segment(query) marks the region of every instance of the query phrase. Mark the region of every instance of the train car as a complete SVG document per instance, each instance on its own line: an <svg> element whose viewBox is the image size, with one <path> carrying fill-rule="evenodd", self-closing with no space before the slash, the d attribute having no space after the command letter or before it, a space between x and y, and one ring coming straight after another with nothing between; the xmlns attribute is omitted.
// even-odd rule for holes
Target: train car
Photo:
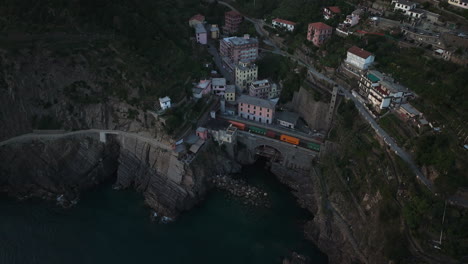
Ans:
<svg viewBox="0 0 468 264"><path fill-rule="evenodd" d="M310 143L307 144L307 148L317 151L320 151L320 145L315 143L310 142Z"/></svg>
<svg viewBox="0 0 468 264"><path fill-rule="evenodd" d="M272 138L277 138L277 136L275 132L269 130L266 132L266 136Z"/></svg>
<svg viewBox="0 0 468 264"><path fill-rule="evenodd" d="M280 140L291 144L298 145L299 145L300 141L298 138L293 137L282 134L281 136L280 134Z"/></svg>
<svg viewBox="0 0 468 264"><path fill-rule="evenodd" d="M251 132L262 135L266 135L267 132L266 129L256 127L252 126L249 126L248 128L250 132Z"/></svg>
<svg viewBox="0 0 468 264"><path fill-rule="evenodd" d="M234 121L229 121L229 123L230 123L237 128L241 130L245 130L246 125L242 123Z"/></svg>

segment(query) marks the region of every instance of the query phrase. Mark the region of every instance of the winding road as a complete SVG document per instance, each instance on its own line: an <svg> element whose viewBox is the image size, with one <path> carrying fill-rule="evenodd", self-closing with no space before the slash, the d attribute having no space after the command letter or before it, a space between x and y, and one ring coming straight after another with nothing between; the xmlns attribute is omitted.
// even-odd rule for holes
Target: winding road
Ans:
<svg viewBox="0 0 468 264"><path fill-rule="evenodd" d="M154 146L170 151L172 151L172 147L157 140L148 136L143 135L134 133L115 130L87 129L89 130L81 130L69 132L52 131L49 133L33 133L25 134L0 142L0 147L11 144L17 144L26 143L32 140L51 140L77 135L93 134L97 132L98 136L104 134L114 134L128 138L138 139L139 140Z"/></svg>

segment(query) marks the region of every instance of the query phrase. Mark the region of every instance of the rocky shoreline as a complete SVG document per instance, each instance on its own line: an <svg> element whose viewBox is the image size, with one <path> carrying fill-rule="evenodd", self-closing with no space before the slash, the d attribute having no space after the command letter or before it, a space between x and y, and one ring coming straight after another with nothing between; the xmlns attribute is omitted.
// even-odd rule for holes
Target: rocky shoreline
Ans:
<svg viewBox="0 0 468 264"><path fill-rule="evenodd" d="M242 200L245 205L270 207L271 203L267 192L260 189L254 186L249 185L243 180L239 179L235 179L230 176L226 175L217 175L211 179L211 183L213 184L215 188L225 191L231 195L238 198Z"/></svg>

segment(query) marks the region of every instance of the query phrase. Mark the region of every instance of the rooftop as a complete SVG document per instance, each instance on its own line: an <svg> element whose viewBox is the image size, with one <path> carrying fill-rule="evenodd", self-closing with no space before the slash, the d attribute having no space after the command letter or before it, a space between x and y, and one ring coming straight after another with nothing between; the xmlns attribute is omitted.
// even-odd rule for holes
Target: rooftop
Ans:
<svg viewBox="0 0 468 264"><path fill-rule="evenodd" d="M242 45L249 44L258 43L258 39L256 38L251 38L247 35L248 36L240 37L235 37L237 36L232 37L228 37L223 39L223 41L232 43L234 45Z"/></svg>
<svg viewBox="0 0 468 264"><path fill-rule="evenodd" d="M210 85L211 81L209 80L200 80L200 81L197 86L198 88L205 89Z"/></svg>
<svg viewBox="0 0 468 264"><path fill-rule="evenodd" d="M264 80L260 80L254 81L250 84L255 87L262 86L270 85L269 84L269 80L267 79L262 79Z"/></svg>
<svg viewBox="0 0 468 264"><path fill-rule="evenodd" d="M336 14L342 13L341 12L341 11L339 7L337 6L329 6L331 7L327 7L330 11Z"/></svg>
<svg viewBox="0 0 468 264"><path fill-rule="evenodd" d="M411 114L416 116L421 115L421 112L419 111L410 104L408 103L404 103L403 105L402 103L400 107L404 109L407 112Z"/></svg>
<svg viewBox="0 0 468 264"><path fill-rule="evenodd" d="M242 70L251 69L258 67L253 63L243 60L240 60L238 64L237 63L236 67Z"/></svg>
<svg viewBox="0 0 468 264"><path fill-rule="evenodd" d="M239 12L232 10L227 12L226 11L225 16L242 16Z"/></svg>
<svg viewBox="0 0 468 264"><path fill-rule="evenodd" d="M349 52L364 59L366 59L373 54L363 49L356 46L352 46L352 47L348 49L348 53Z"/></svg>
<svg viewBox="0 0 468 264"><path fill-rule="evenodd" d="M226 89L226 93L235 93L236 88L235 85L227 85Z"/></svg>
<svg viewBox="0 0 468 264"><path fill-rule="evenodd" d="M410 12L420 14L424 14L425 12L425 10L421 9L414 8L414 9L407 11Z"/></svg>
<svg viewBox="0 0 468 264"><path fill-rule="evenodd" d="M332 27L327 25L327 24L320 22L314 22L316 23L311 23L309 24L309 28L312 27L316 29L325 30L330 30L334 29Z"/></svg>
<svg viewBox="0 0 468 264"><path fill-rule="evenodd" d="M206 131L207 129L203 127L199 127L195 130L198 132L202 133Z"/></svg>
<svg viewBox="0 0 468 264"><path fill-rule="evenodd" d="M385 87L385 88L391 92L402 92L409 91L407 88L397 83L391 81L385 80L381 80L380 82L381 86Z"/></svg>
<svg viewBox="0 0 468 264"><path fill-rule="evenodd" d="M377 82L381 80L384 80L384 75L378 71L374 70L370 70L368 73L367 78L373 82Z"/></svg>
<svg viewBox="0 0 468 264"><path fill-rule="evenodd" d="M416 3L410 1L404 0L393 0L392 3L394 2L400 4L408 6L415 5Z"/></svg>
<svg viewBox="0 0 468 264"><path fill-rule="evenodd" d="M226 85L226 79L224 78L212 78L212 85L215 86L222 86Z"/></svg>
<svg viewBox="0 0 468 264"><path fill-rule="evenodd" d="M299 114L298 114L294 112L285 111L283 112L277 112L275 113L278 120L280 120L296 125L297 122L299 118Z"/></svg>
<svg viewBox="0 0 468 264"><path fill-rule="evenodd" d="M205 18L204 16L200 14L198 14L194 15L194 16L190 18L190 22L192 20L196 20L202 22L206 19Z"/></svg>
<svg viewBox="0 0 468 264"><path fill-rule="evenodd" d="M202 24L196 24L195 26L195 30L197 34L205 33L207 32L205 28Z"/></svg>
<svg viewBox="0 0 468 264"><path fill-rule="evenodd" d="M276 103L268 100L262 99L259 98L246 95L242 95L238 98L238 102L257 106L265 108L274 109L275 109Z"/></svg>
<svg viewBox="0 0 468 264"><path fill-rule="evenodd" d="M160 103L170 102L171 100L167 95L166 97L160 98L159 99Z"/></svg>
<svg viewBox="0 0 468 264"><path fill-rule="evenodd" d="M293 26L297 24L296 23L291 21L286 20L278 18L274 19L273 20L273 21L284 24L293 25Z"/></svg>

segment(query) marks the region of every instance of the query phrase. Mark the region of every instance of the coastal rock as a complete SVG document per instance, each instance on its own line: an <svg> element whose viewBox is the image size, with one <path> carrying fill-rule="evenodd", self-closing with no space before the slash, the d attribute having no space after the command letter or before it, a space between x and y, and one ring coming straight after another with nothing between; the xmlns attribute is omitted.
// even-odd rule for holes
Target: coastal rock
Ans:
<svg viewBox="0 0 468 264"><path fill-rule="evenodd" d="M80 193L112 178L118 168L117 158L119 151L119 146L116 142L111 140L106 144L100 143L97 137L82 136L78 135L72 138L64 138L43 141L35 140L0 147L0 191L15 197L38 197L51 200L56 200L60 203L69 203L78 198Z"/></svg>

